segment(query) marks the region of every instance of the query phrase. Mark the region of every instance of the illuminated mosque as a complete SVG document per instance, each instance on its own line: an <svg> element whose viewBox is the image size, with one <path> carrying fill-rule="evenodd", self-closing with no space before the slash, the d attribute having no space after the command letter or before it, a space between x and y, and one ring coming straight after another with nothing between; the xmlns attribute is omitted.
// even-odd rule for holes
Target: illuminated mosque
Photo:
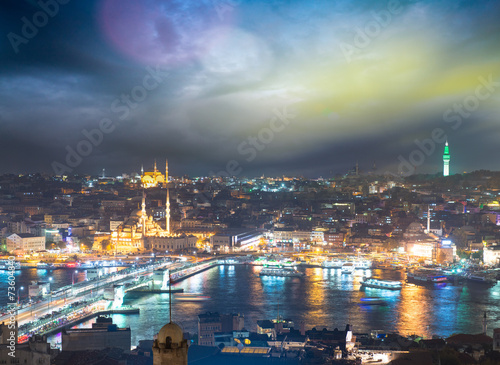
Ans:
<svg viewBox="0 0 500 365"><path fill-rule="evenodd" d="M143 188L147 189L157 187L162 185L165 186L168 182L168 160L166 160L166 165L165 176L161 172L157 170L156 159L154 165L154 171L150 172L144 172L143 166L141 169L141 180Z"/></svg>
<svg viewBox="0 0 500 365"><path fill-rule="evenodd" d="M143 173L141 179L143 183L142 209L133 211L131 215L111 233L110 240L116 251L125 252L149 251L153 250L166 251L174 251L195 248L197 239L193 236L180 236L172 233L170 227L170 189L167 184L168 180L168 160L166 166L166 173L164 177L156 168L156 161L154 167L154 172L149 172ZM166 188L165 221L165 228L160 226L159 222L155 221L151 215L148 216L146 210L146 194L144 190L152 187L156 187L161 184Z"/></svg>

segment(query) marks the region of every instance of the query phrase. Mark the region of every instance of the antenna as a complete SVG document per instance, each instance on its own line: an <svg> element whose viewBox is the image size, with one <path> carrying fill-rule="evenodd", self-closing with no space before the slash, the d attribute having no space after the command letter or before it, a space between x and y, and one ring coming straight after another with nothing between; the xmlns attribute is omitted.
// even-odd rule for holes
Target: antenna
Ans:
<svg viewBox="0 0 500 365"><path fill-rule="evenodd" d="M172 323L172 295L171 280L170 269L168 269L169 271L169 323Z"/></svg>

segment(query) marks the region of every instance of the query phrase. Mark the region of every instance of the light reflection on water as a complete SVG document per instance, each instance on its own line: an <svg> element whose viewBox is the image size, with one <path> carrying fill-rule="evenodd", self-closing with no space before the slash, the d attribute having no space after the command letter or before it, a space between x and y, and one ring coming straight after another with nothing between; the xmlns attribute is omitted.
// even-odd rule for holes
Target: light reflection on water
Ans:
<svg viewBox="0 0 500 365"><path fill-rule="evenodd" d="M405 285L401 291L384 290L359 287L363 276L392 280L402 280L402 272L376 270L357 272L353 275L341 274L339 269L306 268L306 277L300 278L259 277L260 267L235 265L215 267L189 278L176 285L188 293L199 293L212 298L208 301L196 302L174 302L173 320L181 324L186 332L197 332L197 315L207 311L227 313L240 313L245 315L245 328L255 330L257 320L277 317L279 309L280 316L294 320L297 325L304 320L307 328L343 328L347 322L353 324L355 332L368 332L374 329L410 334L448 336L456 332L478 333L482 332L482 317L485 310L488 314L490 336L493 328L500 328L500 309L497 304L500 297L500 286L486 287L480 285L432 287L412 285ZM140 315L113 315L113 321L120 327L130 327L132 331L132 346L136 345L140 339L151 339L169 319L169 296L165 294L126 294L125 303L140 308ZM386 299L386 305L360 305L361 297L382 297ZM71 272L59 270L53 273L61 285L71 283ZM24 270L18 279L27 280L30 275ZM81 325L90 327L90 321ZM56 343L56 338L52 335L51 340Z"/></svg>

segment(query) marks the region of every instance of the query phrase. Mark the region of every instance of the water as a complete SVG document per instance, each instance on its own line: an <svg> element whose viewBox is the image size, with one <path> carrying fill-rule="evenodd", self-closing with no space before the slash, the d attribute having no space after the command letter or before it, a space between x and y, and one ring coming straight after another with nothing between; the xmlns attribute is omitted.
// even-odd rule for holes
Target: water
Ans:
<svg viewBox="0 0 500 365"><path fill-rule="evenodd" d="M211 298L208 302L174 302L172 318L188 332L197 332L197 315L208 311L224 313L240 313L245 315L245 328L256 331L256 320L276 318L279 312L281 316L294 320L297 325L304 320L307 328L343 328L347 322L353 324L355 332L368 332L375 329L409 334L449 336L454 333L482 333L482 317L486 310L488 318L488 335L492 335L492 329L500 327L500 283L493 287L486 287L480 284L461 286L449 285L441 288L407 285L400 291L391 291L367 288L360 291L361 276L341 275L338 269L307 268L305 278L258 277L259 267L235 265L215 267L185 280L175 286L183 288L187 293L200 293ZM125 296L125 303L140 308L140 315L113 315L113 321L120 327L130 327L132 331L132 346L137 345L140 339L151 339L169 319L169 294L140 294L130 293ZM48 274L43 270L24 270L15 277L26 285L40 275L43 280ZM54 279L54 287L71 284L71 271L57 270L50 274ZM373 270L367 274L383 279L398 280L403 278L403 272ZM387 305L379 306L359 305L359 298L381 296L387 299ZM54 343L60 341L60 336L53 336L49 339ZM78 273L78 279L83 281L85 273ZM78 326L90 327L92 320ZM0 284L0 289L4 292L5 279Z"/></svg>

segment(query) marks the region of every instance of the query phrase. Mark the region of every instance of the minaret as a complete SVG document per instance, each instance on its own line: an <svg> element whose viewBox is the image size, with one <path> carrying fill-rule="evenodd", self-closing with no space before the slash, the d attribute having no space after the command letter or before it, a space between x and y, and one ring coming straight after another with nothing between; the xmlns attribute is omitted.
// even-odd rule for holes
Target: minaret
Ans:
<svg viewBox="0 0 500 365"><path fill-rule="evenodd" d="M168 168L168 159L166 159L166 163L165 178L165 184L168 184L168 175L169 177L168 171L169 173Z"/></svg>
<svg viewBox="0 0 500 365"><path fill-rule="evenodd" d="M167 190L166 207L166 230L168 235L170 235L170 206L169 193L169 189L167 186Z"/></svg>
<svg viewBox="0 0 500 365"><path fill-rule="evenodd" d="M142 164L141 166L141 176L145 175L144 174L144 168Z"/></svg>
<svg viewBox="0 0 500 365"><path fill-rule="evenodd" d="M428 205L427 220L427 229L426 233L429 234L430 232L430 225L431 221L430 212L430 205Z"/></svg>
<svg viewBox="0 0 500 365"><path fill-rule="evenodd" d="M443 159L444 164L443 169L443 176L449 176L450 170L449 171L450 158L448 141L447 140L445 146L444 150Z"/></svg>
<svg viewBox="0 0 500 365"><path fill-rule="evenodd" d="M146 211L145 194L144 189L143 189L142 208L141 214L142 230L143 238L144 238L146 231L145 232L146 224L146 219L147 219L146 215Z"/></svg>

